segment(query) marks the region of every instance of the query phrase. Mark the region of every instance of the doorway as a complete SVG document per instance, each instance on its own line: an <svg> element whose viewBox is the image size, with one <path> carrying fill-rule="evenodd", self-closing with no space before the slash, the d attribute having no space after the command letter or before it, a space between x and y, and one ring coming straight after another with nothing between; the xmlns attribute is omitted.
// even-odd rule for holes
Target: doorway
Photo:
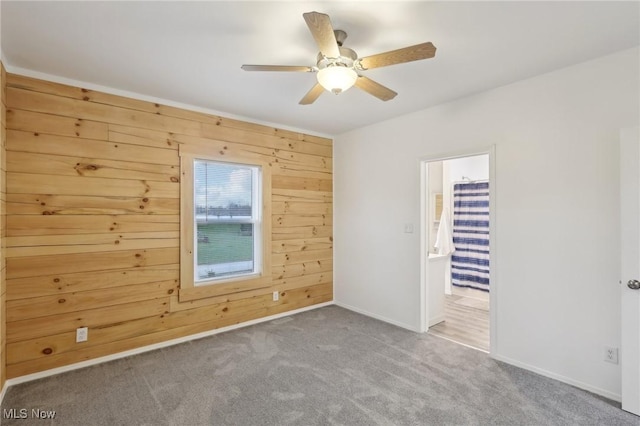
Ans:
<svg viewBox="0 0 640 426"><path fill-rule="evenodd" d="M491 166L491 152L424 160L422 167L423 210L422 214L424 282L426 328L431 334L490 353L491 343L491 308L494 289L491 281L492 248L490 242L492 224Z"/></svg>

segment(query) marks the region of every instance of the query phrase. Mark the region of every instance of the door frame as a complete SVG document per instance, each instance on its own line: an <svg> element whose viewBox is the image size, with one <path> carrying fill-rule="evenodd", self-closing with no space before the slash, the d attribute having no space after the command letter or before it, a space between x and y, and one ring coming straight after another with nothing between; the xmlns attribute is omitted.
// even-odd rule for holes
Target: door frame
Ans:
<svg viewBox="0 0 640 426"><path fill-rule="evenodd" d="M430 203L428 179L428 163L484 155L488 155L489 167L489 186L490 190L489 207L489 212L490 276L491 289L490 294L490 342L489 355L495 354L498 340L497 326L498 316L498 294L499 288L496 271L497 261L496 226L496 193L497 195L495 156L496 149L495 144L485 148L452 152L436 155L427 155L419 159L420 167L420 303L419 311L420 315L420 321L419 332L423 333L428 331L428 272L429 235L430 227L427 220Z"/></svg>
<svg viewBox="0 0 640 426"><path fill-rule="evenodd" d="M627 286L627 281L631 279L640 279L638 267L640 223L638 221L638 215L640 211L640 199L638 195L638 184L640 173L637 168L640 157L640 127L624 128L620 130L619 152L620 164L620 277L620 350L619 354L621 381L620 397L621 401L621 408L636 415L640 415L640 369L638 362L640 355L640 330L639 319L640 290L630 290Z"/></svg>

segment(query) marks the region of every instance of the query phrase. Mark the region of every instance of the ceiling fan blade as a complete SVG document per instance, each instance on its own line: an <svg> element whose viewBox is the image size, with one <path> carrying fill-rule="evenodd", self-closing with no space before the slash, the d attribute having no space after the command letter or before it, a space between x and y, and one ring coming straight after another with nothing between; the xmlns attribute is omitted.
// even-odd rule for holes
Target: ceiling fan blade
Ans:
<svg viewBox="0 0 640 426"><path fill-rule="evenodd" d="M318 46L320 51L325 57L336 58L340 56L339 48L329 16L325 14L317 12L310 12L302 14Z"/></svg>
<svg viewBox="0 0 640 426"><path fill-rule="evenodd" d="M436 48L431 42L424 43L395 50L370 56L363 58L359 61L361 68L365 70L375 68L419 60L431 58L435 56Z"/></svg>
<svg viewBox="0 0 640 426"><path fill-rule="evenodd" d="M300 100L299 104L303 105L307 105L312 103L321 95L324 90L324 89L319 83L315 83L317 84Z"/></svg>
<svg viewBox="0 0 640 426"><path fill-rule="evenodd" d="M363 76L359 76L355 82L355 86L376 97L383 101L387 101L392 99L398 94L390 89L368 78Z"/></svg>
<svg viewBox="0 0 640 426"><path fill-rule="evenodd" d="M242 69L246 71L274 71L297 72L314 72L314 69L312 67L304 66L295 66L273 65L245 65L247 64L241 66Z"/></svg>

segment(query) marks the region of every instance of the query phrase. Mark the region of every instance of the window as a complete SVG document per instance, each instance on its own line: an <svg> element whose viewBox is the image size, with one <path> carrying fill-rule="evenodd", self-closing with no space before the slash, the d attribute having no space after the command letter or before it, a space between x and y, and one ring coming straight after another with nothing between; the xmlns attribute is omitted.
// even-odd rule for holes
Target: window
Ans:
<svg viewBox="0 0 640 426"><path fill-rule="evenodd" d="M261 269L261 195L260 185L261 177L261 168L257 166L202 160L194 160L194 220L197 238L194 243L196 255L195 270L195 285L207 285L226 278L260 273Z"/></svg>
<svg viewBox="0 0 640 426"><path fill-rule="evenodd" d="M181 264L180 301L191 300L268 287L271 281L270 258L271 245L270 236L270 165L251 158L231 158L229 154L211 157L196 149L181 146Z"/></svg>

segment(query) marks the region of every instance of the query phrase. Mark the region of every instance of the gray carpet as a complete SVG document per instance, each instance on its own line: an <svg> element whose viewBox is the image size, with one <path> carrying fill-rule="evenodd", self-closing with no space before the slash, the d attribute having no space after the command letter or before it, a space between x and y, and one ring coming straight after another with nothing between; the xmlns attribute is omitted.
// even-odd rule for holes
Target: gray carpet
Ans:
<svg viewBox="0 0 640 426"><path fill-rule="evenodd" d="M55 420L23 419L4 419L2 425L288 425L420 425L640 425L640 419L619 409L617 404L571 386L490 359L486 354L433 336L416 334L335 306L330 306L262 324L151 352L11 387L2 404L2 410L27 408L56 411Z"/></svg>

